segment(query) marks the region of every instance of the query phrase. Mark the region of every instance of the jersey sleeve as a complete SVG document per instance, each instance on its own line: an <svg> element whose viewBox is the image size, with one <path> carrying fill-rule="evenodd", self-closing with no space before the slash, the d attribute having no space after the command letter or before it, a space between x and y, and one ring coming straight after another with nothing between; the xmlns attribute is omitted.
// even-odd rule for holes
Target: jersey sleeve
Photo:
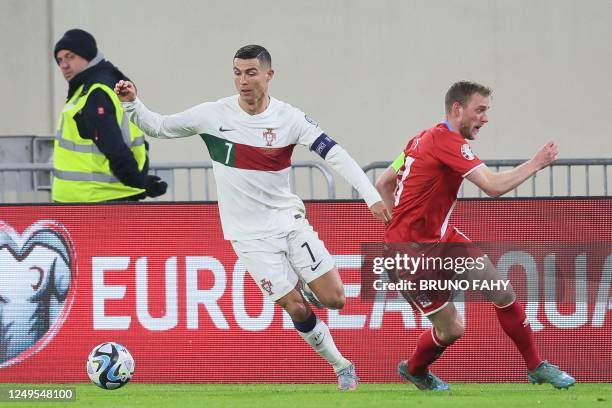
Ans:
<svg viewBox="0 0 612 408"><path fill-rule="evenodd" d="M312 150L311 148L313 144L324 132L315 121L302 112L296 109L294 120L294 128L297 134L297 143L307 147Z"/></svg>
<svg viewBox="0 0 612 408"><path fill-rule="evenodd" d="M159 138L175 138L191 136L197 134L210 132L212 128L211 119L211 111L212 103L203 103L182 112L171 115L163 115L150 111L138 98L133 102L123 102L122 105L126 113L130 114L130 119L149 136Z"/></svg>
<svg viewBox="0 0 612 408"><path fill-rule="evenodd" d="M437 134L435 139L436 155L439 160L453 171L465 177L473 171L477 167L483 164L481 160L473 153L470 146L467 141L457 134L450 132L446 133Z"/></svg>

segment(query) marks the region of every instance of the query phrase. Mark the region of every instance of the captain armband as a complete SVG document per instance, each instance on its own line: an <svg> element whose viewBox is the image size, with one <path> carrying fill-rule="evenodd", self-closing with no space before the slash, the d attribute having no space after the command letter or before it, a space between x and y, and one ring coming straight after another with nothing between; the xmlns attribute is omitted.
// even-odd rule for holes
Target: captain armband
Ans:
<svg viewBox="0 0 612 408"><path fill-rule="evenodd" d="M332 139L323 132L312 144L309 149L314 152L324 159L332 147L338 144Z"/></svg>

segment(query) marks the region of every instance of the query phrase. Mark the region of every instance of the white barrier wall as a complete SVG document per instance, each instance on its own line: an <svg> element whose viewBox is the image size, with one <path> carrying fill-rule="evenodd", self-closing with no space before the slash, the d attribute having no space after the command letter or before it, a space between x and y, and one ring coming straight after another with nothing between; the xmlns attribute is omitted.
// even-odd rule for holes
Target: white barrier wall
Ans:
<svg viewBox="0 0 612 408"><path fill-rule="evenodd" d="M360 164L394 158L410 136L443 117L443 96L450 83L460 79L473 79L492 86L495 92L489 123L473 146L481 158L526 158L550 138L558 140L562 157L606 157L612 152L612 138L608 129L612 95L612 55L609 51L612 40L612 0L380 0L246 1L187 0L183 1L107 0L100 2L77 0L1 0L0 84L4 97L0 99L0 134L52 134L67 88L52 58L51 47L67 29L79 27L90 31L97 39L100 50L137 83L142 98L152 109L169 114L205 100L213 100L233 93L231 63L234 50L248 43L260 43L270 50L276 74L271 87L272 95L302 108L353 154ZM152 161L169 161L209 159L203 144L197 137L179 141L152 141ZM301 148L295 157L301 159L314 157Z"/></svg>

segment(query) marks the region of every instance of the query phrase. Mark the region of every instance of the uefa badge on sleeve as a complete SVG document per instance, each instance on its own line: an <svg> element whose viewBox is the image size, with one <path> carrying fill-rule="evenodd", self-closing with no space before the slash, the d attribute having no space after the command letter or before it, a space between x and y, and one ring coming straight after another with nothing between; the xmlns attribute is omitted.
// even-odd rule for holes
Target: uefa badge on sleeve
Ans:
<svg viewBox="0 0 612 408"><path fill-rule="evenodd" d="M464 158L471 161L472 159L473 161L475 157L468 143L461 145L461 153Z"/></svg>

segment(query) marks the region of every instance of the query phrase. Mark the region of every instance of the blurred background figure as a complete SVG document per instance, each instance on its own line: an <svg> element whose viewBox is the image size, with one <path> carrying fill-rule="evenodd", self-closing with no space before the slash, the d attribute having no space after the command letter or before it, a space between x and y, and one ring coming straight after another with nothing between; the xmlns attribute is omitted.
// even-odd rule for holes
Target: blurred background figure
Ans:
<svg viewBox="0 0 612 408"><path fill-rule="evenodd" d="M54 167L52 201L63 202L135 201L149 197L156 197L166 193L167 185L158 176L148 175L148 146L140 129L130 122L112 88L116 81L129 79L98 51L95 39L90 33L80 29L70 29L55 45L53 55L62 74L68 83L67 100L59 116L54 147Z"/></svg>

